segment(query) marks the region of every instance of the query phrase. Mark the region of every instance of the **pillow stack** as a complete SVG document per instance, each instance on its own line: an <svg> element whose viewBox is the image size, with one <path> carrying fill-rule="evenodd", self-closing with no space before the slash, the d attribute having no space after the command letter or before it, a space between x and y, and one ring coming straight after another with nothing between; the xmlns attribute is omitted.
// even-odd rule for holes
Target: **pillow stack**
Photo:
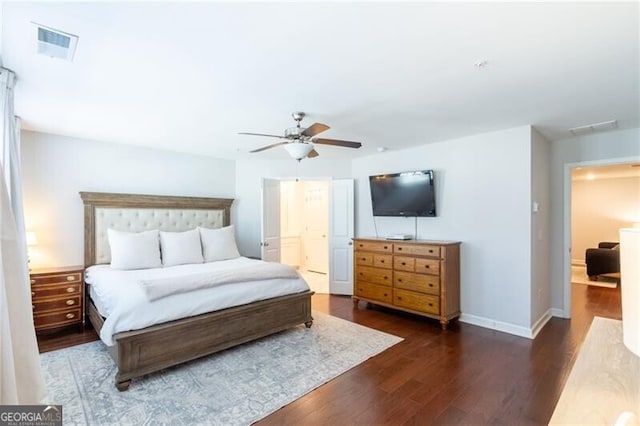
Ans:
<svg viewBox="0 0 640 426"><path fill-rule="evenodd" d="M237 248L234 233L234 225L217 229L199 228L181 232L168 232L155 230L136 233L118 231L108 228L108 239L111 251L111 268L125 270L165 267L187 264L194 264L233 259L241 256Z"/></svg>

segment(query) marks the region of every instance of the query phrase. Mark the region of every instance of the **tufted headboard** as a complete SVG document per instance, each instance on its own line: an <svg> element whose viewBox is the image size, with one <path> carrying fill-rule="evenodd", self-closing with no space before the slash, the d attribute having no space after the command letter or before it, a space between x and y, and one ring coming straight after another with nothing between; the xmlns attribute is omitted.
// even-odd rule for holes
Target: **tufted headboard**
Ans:
<svg viewBox="0 0 640 426"><path fill-rule="evenodd" d="M154 229L165 231L185 231L200 226L208 228L218 228L230 225L230 210L233 199L147 195L88 192L79 192L84 203L84 224L85 266L110 263L110 253L106 230L110 228L122 231L137 232Z"/></svg>

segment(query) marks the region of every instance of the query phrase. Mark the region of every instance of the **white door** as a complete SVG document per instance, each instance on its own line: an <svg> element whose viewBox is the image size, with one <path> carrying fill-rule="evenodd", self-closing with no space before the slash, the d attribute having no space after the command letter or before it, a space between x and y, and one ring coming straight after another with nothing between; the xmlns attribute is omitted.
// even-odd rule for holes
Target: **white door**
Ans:
<svg viewBox="0 0 640 426"><path fill-rule="evenodd" d="M263 178L262 183L262 218L261 225L262 229L261 250L261 257L263 261L280 262L280 180Z"/></svg>
<svg viewBox="0 0 640 426"><path fill-rule="evenodd" d="M312 272L316 272L326 274L329 265L328 254L328 186L327 182L306 182L304 189L304 217L303 241L305 257L305 269Z"/></svg>
<svg viewBox="0 0 640 426"><path fill-rule="evenodd" d="M331 294L353 295L353 244L352 239L354 235L354 179L338 179L330 182L329 219L329 285Z"/></svg>

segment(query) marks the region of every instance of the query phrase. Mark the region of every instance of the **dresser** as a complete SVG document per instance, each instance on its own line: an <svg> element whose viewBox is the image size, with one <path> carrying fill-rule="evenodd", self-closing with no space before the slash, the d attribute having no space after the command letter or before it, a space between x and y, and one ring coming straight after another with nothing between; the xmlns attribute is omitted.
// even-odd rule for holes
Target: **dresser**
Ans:
<svg viewBox="0 0 640 426"><path fill-rule="evenodd" d="M83 277L84 267L80 266L39 269L30 270L30 276L33 316L35 328L37 332L45 330L55 329L60 327L74 325L83 323L83 306L84 294Z"/></svg>
<svg viewBox="0 0 640 426"><path fill-rule="evenodd" d="M449 321L460 316L460 242L448 241L408 240L397 241L374 238L355 238L354 243L354 279L353 300L356 305L361 300L374 304L412 313L439 320L444 330L448 326Z"/></svg>

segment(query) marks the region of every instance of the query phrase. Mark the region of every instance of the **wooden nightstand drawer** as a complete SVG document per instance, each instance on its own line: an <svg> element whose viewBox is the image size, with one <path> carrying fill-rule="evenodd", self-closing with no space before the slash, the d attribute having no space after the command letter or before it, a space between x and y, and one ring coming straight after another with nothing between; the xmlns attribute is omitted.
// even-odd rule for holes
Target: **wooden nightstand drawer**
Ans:
<svg viewBox="0 0 640 426"><path fill-rule="evenodd" d="M396 244L394 247L394 253L399 254L436 257L440 257L440 246L423 245L403 244Z"/></svg>
<svg viewBox="0 0 640 426"><path fill-rule="evenodd" d="M439 295L440 291L440 279L438 276L430 275L426 275L404 272L394 272L394 287L409 290L417 291L430 294Z"/></svg>
<svg viewBox="0 0 640 426"><path fill-rule="evenodd" d="M78 323L82 321L81 309L78 308L74 309L70 309L62 311L50 312L38 314L34 314L34 323L37 330L56 327Z"/></svg>
<svg viewBox="0 0 640 426"><path fill-rule="evenodd" d="M392 282L392 271L379 268L369 267L365 266L361 266L357 268L356 279L365 281L376 284L380 284L384 285L391 286Z"/></svg>
<svg viewBox="0 0 640 426"><path fill-rule="evenodd" d="M84 303L83 266L75 267L62 267L34 270L30 272L31 292L34 323L36 331L55 328L75 324L80 324L84 322Z"/></svg>
<svg viewBox="0 0 640 426"><path fill-rule="evenodd" d="M368 299L376 300L388 303L392 303L392 291L390 287L380 286L372 284L361 282L358 281L355 286L355 292L356 296L362 297Z"/></svg>
<svg viewBox="0 0 640 426"><path fill-rule="evenodd" d="M372 251L376 252L380 252L391 253L393 249L393 244L385 242L365 241L358 241L354 244L356 244L356 250Z"/></svg>
<svg viewBox="0 0 640 426"><path fill-rule="evenodd" d="M410 309L437 315L440 313L439 304L439 297L423 294L402 290L398 290L394 289L393 303L398 306L404 307Z"/></svg>
<svg viewBox="0 0 640 426"><path fill-rule="evenodd" d="M59 298L39 300L35 300L32 302L32 306L34 313L42 313L48 311L64 309L68 309L72 307L80 306L80 297L81 296L77 295L63 298Z"/></svg>
<svg viewBox="0 0 640 426"><path fill-rule="evenodd" d="M38 274L31 274L31 285L36 286L50 284L59 284L74 283L78 283L82 282L82 272L74 272L76 273L60 274L48 274L44 275Z"/></svg>
<svg viewBox="0 0 640 426"><path fill-rule="evenodd" d="M65 296L77 294L81 294L81 284L77 283L67 284L63 285L57 284L56 285L52 285L32 286L31 291L32 299L38 299L51 297L58 296Z"/></svg>

